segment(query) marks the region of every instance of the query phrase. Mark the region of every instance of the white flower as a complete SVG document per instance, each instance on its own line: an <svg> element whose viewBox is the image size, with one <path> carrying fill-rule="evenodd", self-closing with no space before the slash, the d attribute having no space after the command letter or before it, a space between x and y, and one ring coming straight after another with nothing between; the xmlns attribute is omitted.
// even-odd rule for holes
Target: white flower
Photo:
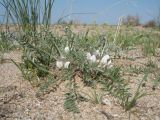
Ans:
<svg viewBox="0 0 160 120"><path fill-rule="evenodd" d="M94 63L95 61L96 63L96 57L97 56L93 55L90 57L90 61Z"/></svg>
<svg viewBox="0 0 160 120"><path fill-rule="evenodd" d="M56 67L60 69L61 68L63 67L63 61L56 61Z"/></svg>
<svg viewBox="0 0 160 120"><path fill-rule="evenodd" d="M68 68L70 64L70 62L68 61L64 63L64 68Z"/></svg>
<svg viewBox="0 0 160 120"><path fill-rule="evenodd" d="M99 64L100 67L105 67L110 68L111 64L110 56L108 55L104 55L106 56L103 56L100 62L100 66Z"/></svg>
<svg viewBox="0 0 160 120"><path fill-rule="evenodd" d="M69 53L70 50L68 46L67 45L64 49L65 53Z"/></svg>
<svg viewBox="0 0 160 120"><path fill-rule="evenodd" d="M87 60L90 60L91 56L91 53L89 52L86 53Z"/></svg>
<svg viewBox="0 0 160 120"><path fill-rule="evenodd" d="M100 62L102 64L107 65L108 63L109 57L110 59L109 55L104 55L106 56L103 56Z"/></svg>

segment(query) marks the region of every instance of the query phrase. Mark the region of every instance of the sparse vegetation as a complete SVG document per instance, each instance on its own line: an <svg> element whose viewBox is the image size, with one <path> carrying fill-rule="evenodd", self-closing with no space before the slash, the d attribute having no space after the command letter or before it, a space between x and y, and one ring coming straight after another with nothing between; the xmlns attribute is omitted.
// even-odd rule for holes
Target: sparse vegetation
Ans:
<svg viewBox="0 0 160 120"><path fill-rule="evenodd" d="M96 32L96 34L92 34L89 29L81 34L75 33L72 29L72 24L66 24L60 23L65 27L62 34L56 34L49 29L51 15L51 11L54 1L55 0L45 0L45 4L41 6L40 0L35 0L34 2L31 0L24 1L12 0L7 0L2 3L7 9L13 21L17 21L20 28L19 34L13 34L15 37L10 34L2 32L0 38L0 59L2 59L3 53L15 47L14 42L16 41L21 48L21 62L12 61L20 70L24 78L30 82L30 83L37 91L36 97L39 98L51 92L54 92L59 88L60 84L65 83L66 87L65 86L64 102L63 106L68 112L79 113L81 112L78 106L79 102L90 102L95 105L97 104L101 105L103 97L106 94L113 96L123 108L126 111L131 111L137 104L138 100L147 95L152 94L142 90L146 85L147 82L152 82L152 89L154 90L160 85L160 69L156 63L151 59L153 58L159 57L158 49L160 49L160 42L159 40L160 36L159 32L153 30L149 31L141 30L136 30L128 27L120 28L120 27L115 39L114 32L116 32L111 30L103 34ZM140 24L138 16L127 16L127 18L123 20L123 24L129 26L136 26ZM130 80L124 77L128 73L130 77L134 76L142 75L143 79L138 79L138 85L134 86L134 92L132 89ZM140 47L141 56L134 52L137 56L132 55L128 56L128 52L136 50ZM121 65L117 63L121 60L132 62L130 65ZM136 60L140 57L148 61L137 65ZM91 94L84 93L81 86L91 89ZM145 27L152 27L156 26L155 21L150 21ZM44 12L42 15L39 9L44 6ZM154 79L150 81L149 79ZM97 25L93 27L99 26Z"/></svg>
<svg viewBox="0 0 160 120"><path fill-rule="evenodd" d="M3 32L1 32L0 35L0 63L3 63L4 59L3 58L4 53L14 49L16 47L17 47L19 46L15 44L16 40L14 39L14 35L13 37L11 33Z"/></svg>
<svg viewBox="0 0 160 120"><path fill-rule="evenodd" d="M140 21L139 16L133 16L129 15L125 18L123 18L123 22L122 20L123 25L130 26L136 26L140 25Z"/></svg>
<svg viewBox="0 0 160 120"><path fill-rule="evenodd" d="M145 93L140 93L141 82L135 94L131 95L128 85L122 77L121 71L122 71L120 67L113 66L111 69L109 66L102 67L100 62L102 57L108 54L115 56L111 56L116 58L121 54L115 54L120 48L121 52L130 46L142 43L145 39L150 40L144 44L144 51L145 55L155 55L156 48L154 46L154 51L148 51L153 49L151 45L155 42L150 41L151 39L147 38L151 36L143 36L133 37L136 35L125 36L125 38L123 34L117 39L116 44L112 44L111 41L107 41L106 36L101 35L94 37L88 35L88 32L83 35L79 35L75 34L71 31L69 27L66 27L65 31L65 35L61 37L55 35L47 30L44 30L40 32L30 32L23 35L22 34L20 43L23 47L22 63L16 63L16 64L22 72L23 76L30 81L31 84L36 87L43 86L43 91L39 91L45 93L50 86L55 86L60 83L67 80L70 84L66 94L66 97L64 106L67 110L75 112L80 112L77 107L76 104L79 99L80 92L78 92L78 83L76 83L75 76L80 75L81 80L85 86L97 88L98 84L102 85L102 91L106 91L118 99L120 103L126 110L129 110L136 105L137 100L147 94ZM144 79L147 79L148 73L146 70L134 67L132 70L134 73L139 74L144 73ZM86 60L88 59L86 55L88 51L94 54L98 49L99 54L96 58L99 62L97 62L92 59ZM100 97L96 92L91 99L96 103L100 103ZM53 80L53 85L48 83L49 79ZM65 67L65 62L69 61L67 67ZM61 66L61 64L64 64L64 68ZM127 42L126 38L127 39L131 40ZM132 44L128 44L128 42L131 42ZM59 75L56 75L58 71Z"/></svg>

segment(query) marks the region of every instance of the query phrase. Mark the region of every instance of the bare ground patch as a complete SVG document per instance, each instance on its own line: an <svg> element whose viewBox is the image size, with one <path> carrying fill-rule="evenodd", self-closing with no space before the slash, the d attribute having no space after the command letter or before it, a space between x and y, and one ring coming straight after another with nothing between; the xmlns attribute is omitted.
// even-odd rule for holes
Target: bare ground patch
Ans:
<svg viewBox="0 0 160 120"><path fill-rule="evenodd" d="M106 94L103 99L108 99L110 102L110 104L94 104L90 102L81 102L77 104L80 109L80 114L75 114L65 111L63 107L65 90L65 83L62 83L55 92L52 92L42 97L42 99L36 97L37 90L31 86L28 81L23 80L21 73L15 65L12 62L8 61L0 65L0 119L9 120L34 120L32 119L39 120L70 120L74 119L83 120L128 120L129 116L129 113L124 111L124 109L117 103L116 99L111 96ZM152 93L152 95L149 95L142 98L137 102L136 106L132 109L131 120L160 120L160 89L158 88L153 91L151 83L152 79L152 75L148 83L147 81L144 91L148 93ZM141 63L146 63L147 59L139 55L135 61L131 61L124 59L117 59L116 63L125 67L129 66L134 64L138 66ZM143 76L144 75L131 75L127 74L123 76L127 79L130 79L130 86L132 89L133 93L138 85ZM14 51L4 54L5 58L9 59L13 59L16 61L20 61L21 53L18 51ZM128 53L128 57L134 57L134 51L130 51L130 53ZM90 88L82 87L83 92L88 92ZM152 59L155 61L160 58L155 58ZM159 65L159 62L156 63Z"/></svg>

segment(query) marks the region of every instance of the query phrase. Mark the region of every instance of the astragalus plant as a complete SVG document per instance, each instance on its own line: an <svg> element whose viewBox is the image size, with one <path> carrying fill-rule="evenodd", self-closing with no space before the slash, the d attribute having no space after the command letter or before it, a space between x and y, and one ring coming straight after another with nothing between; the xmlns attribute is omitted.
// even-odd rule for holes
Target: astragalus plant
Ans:
<svg viewBox="0 0 160 120"><path fill-rule="evenodd" d="M96 89L100 85L102 91L106 91L117 98L120 102L123 107L127 110L131 109L135 104L136 100L142 97L138 90L138 97L134 97L129 93L129 89L124 81L121 76L121 68L116 66L112 62L112 58L107 50L106 37L100 35L96 37L94 36L89 36L88 33L79 35L73 33L67 26L65 29L65 33L62 37L54 34L48 30L45 29L39 32L31 32L25 33L20 36L21 41L20 43L23 47L22 63L15 63L22 72L25 79L29 80L32 85L37 87L40 89L36 96L40 96L56 89L63 81L67 82L67 89L65 96L64 108L69 111L76 112L80 112L76 104L79 101L89 101L85 96L83 96L79 89L79 84L76 79L77 76L79 76L83 85ZM133 102L131 98L135 98Z"/></svg>
<svg viewBox="0 0 160 120"><path fill-rule="evenodd" d="M121 68L114 65L112 57L110 51L115 52L115 56L120 48L116 46L117 41L113 42L109 42L106 35L94 35L92 36L88 35L88 31L84 34L76 34L71 31L69 27L66 27L64 31L66 34L59 36L54 34L48 29L50 24L52 7L55 0L4 0L0 3L6 8L6 10L12 22L18 24L20 28L22 28L18 37L19 43L22 47L22 61L19 63L17 63L12 60L22 72L23 75L26 80L29 80L32 85L39 88L37 95L37 97L55 90L63 81L66 81L68 90L66 92L65 97L64 108L69 111L76 112L81 112L75 104L79 101L88 101L88 99L83 96L79 90L79 84L76 79L78 76L85 87L86 86L96 89L99 86L101 90L106 91L118 99L123 107L127 110L130 110L135 104L137 100L144 95L139 92L140 91L139 86L136 93L133 97L127 85L124 81L121 75ZM100 103L101 98L96 96L96 93L94 98L99 99L96 103ZM39 29L37 28L43 24L45 26L44 29Z"/></svg>

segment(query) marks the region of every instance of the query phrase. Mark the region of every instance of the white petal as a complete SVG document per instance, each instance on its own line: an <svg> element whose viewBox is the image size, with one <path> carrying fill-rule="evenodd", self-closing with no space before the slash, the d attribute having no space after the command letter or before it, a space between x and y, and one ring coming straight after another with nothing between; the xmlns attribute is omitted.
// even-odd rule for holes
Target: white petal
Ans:
<svg viewBox="0 0 160 120"><path fill-rule="evenodd" d="M68 68L70 64L70 62L69 61L65 62L64 67L64 68Z"/></svg>
<svg viewBox="0 0 160 120"><path fill-rule="evenodd" d="M104 55L106 56L103 56L100 62L102 64L107 64L108 59L110 58L109 55Z"/></svg>
<svg viewBox="0 0 160 120"><path fill-rule="evenodd" d="M67 53L69 53L70 50L69 47L65 47L64 51Z"/></svg>
<svg viewBox="0 0 160 120"><path fill-rule="evenodd" d="M98 63L101 61L98 59L95 61Z"/></svg>
<svg viewBox="0 0 160 120"><path fill-rule="evenodd" d="M109 58L110 60L110 56L108 55L103 56L108 60Z"/></svg>
<svg viewBox="0 0 160 120"><path fill-rule="evenodd" d="M91 53L89 52L86 53L87 60L90 60L91 56Z"/></svg>
<svg viewBox="0 0 160 120"><path fill-rule="evenodd" d="M109 60L107 64L108 65L110 65L111 64L111 60Z"/></svg>
<svg viewBox="0 0 160 120"><path fill-rule="evenodd" d="M92 62L96 62L96 56L94 55L93 54L90 58L91 63Z"/></svg>
<svg viewBox="0 0 160 120"><path fill-rule="evenodd" d="M61 61L56 61L56 67L58 68L62 68L63 66L63 62Z"/></svg>

